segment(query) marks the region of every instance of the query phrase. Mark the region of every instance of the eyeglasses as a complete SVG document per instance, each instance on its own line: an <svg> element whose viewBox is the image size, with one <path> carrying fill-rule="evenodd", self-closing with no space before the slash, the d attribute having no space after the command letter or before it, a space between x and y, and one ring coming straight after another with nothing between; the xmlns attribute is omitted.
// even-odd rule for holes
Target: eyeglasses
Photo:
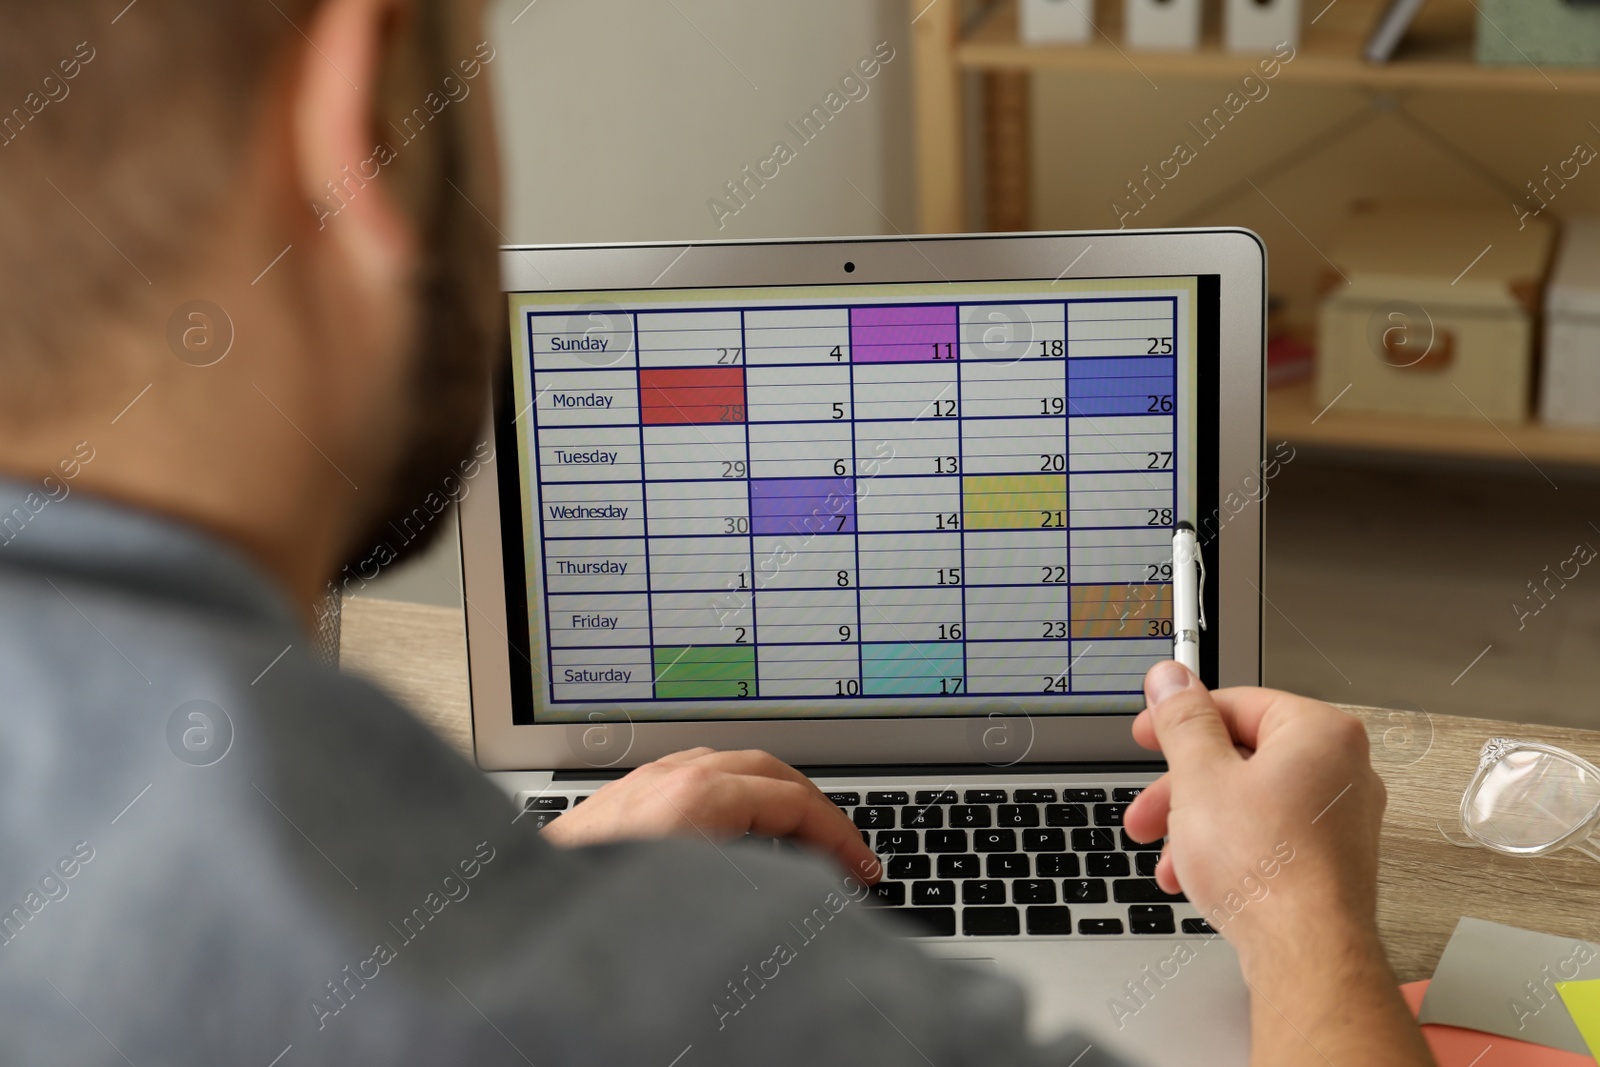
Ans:
<svg viewBox="0 0 1600 1067"><path fill-rule="evenodd" d="M1600 861L1600 842L1595 835L1600 823L1600 768L1569 752L1540 743L1493 737L1484 744L1477 770L1463 796L1460 809L1461 828L1473 844L1511 855L1545 856L1570 846Z"/></svg>

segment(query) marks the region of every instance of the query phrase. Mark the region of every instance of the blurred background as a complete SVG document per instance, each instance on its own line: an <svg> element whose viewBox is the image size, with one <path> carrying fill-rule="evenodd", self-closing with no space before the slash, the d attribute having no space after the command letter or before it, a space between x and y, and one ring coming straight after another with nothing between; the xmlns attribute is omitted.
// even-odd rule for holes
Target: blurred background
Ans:
<svg viewBox="0 0 1600 1067"><path fill-rule="evenodd" d="M1272 302L1268 450L1285 441L1295 456L1271 483L1266 506L1264 682L1331 700L1543 723L1600 726L1600 565L1588 566L1600 543L1600 224L1600 95L1600 7L1557 0L1099 0L506 0L490 14L507 186L506 240L518 243L716 239L990 230L1242 225L1261 235L1269 251ZM851 100L775 179L742 204L725 188L825 99L857 62L875 53L888 58L865 98ZM363 594L461 608L457 541L453 531L431 552L374 582ZM1368 46L1389 44L1387 59L1363 59Z"/></svg>

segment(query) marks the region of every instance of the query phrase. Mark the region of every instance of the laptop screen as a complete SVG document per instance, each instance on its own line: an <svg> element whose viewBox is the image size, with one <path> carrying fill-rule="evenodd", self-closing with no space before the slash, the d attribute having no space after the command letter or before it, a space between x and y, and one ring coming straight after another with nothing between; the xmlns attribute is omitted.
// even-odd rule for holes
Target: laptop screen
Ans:
<svg viewBox="0 0 1600 1067"><path fill-rule="evenodd" d="M505 509L507 541L524 545L520 582L507 582L513 629L526 628L516 724L586 722L598 708L640 721L971 715L1006 707L1036 715L1139 710L1144 670L1172 653L1172 526L1203 506L1201 441L1200 384L1216 361L1218 278L1206 276L936 284L511 294L517 510Z"/></svg>

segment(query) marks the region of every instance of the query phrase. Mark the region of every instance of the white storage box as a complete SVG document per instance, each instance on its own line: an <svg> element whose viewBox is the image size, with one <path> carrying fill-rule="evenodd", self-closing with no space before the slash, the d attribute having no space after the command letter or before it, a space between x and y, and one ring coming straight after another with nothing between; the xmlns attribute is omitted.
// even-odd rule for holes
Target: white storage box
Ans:
<svg viewBox="0 0 1600 1067"><path fill-rule="evenodd" d="M1494 208L1462 209L1387 207L1353 214L1326 253L1341 275L1330 274L1328 294L1320 310L1317 379L1318 405L1338 404L1337 410L1519 421L1528 419L1532 385L1534 320L1554 233L1544 219L1532 220L1520 231L1515 216Z"/></svg>
<svg viewBox="0 0 1600 1067"><path fill-rule="evenodd" d="M1296 49L1299 45L1301 10L1301 0L1226 0L1224 23L1225 46L1230 52L1269 53L1285 43Z"/></svg>
<svg viewBox="0 0 1600 1067"><path fill-rule="evenodd" d="M1201 22L1201 0L1125 0L1125 42L1129 48L1156 50L1194 50L1198 46Z"/></svg>
<svg viewBox="0 0 1600 1067"><path fill-rule="evenodd" d="M1568 221L1547 291L1540 411L1542 421L1558 425L1600 427L1600 219L1581 219Z"/></svg>
<svg viewBox="0 0 1600 1067"><path fill-rule="evenodd" d="M1020 35L1023 42L1040 44L1053 43L1086 43L1094 33L1093 17L1095 0L1021 0L1020 15Z"/></svg>

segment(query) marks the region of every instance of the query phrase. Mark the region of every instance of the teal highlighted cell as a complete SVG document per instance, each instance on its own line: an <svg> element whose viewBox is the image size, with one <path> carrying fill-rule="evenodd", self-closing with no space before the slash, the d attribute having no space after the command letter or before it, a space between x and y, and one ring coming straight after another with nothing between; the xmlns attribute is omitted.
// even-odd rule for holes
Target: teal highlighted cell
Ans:
<svg viewBox="0 0 1600 1067"><path fill-rule="evenodd" d="M964 644L960 642L902 643L862 644L862 692L868 696L937 695L957 695L965 692L964 667Z"/></svg>

